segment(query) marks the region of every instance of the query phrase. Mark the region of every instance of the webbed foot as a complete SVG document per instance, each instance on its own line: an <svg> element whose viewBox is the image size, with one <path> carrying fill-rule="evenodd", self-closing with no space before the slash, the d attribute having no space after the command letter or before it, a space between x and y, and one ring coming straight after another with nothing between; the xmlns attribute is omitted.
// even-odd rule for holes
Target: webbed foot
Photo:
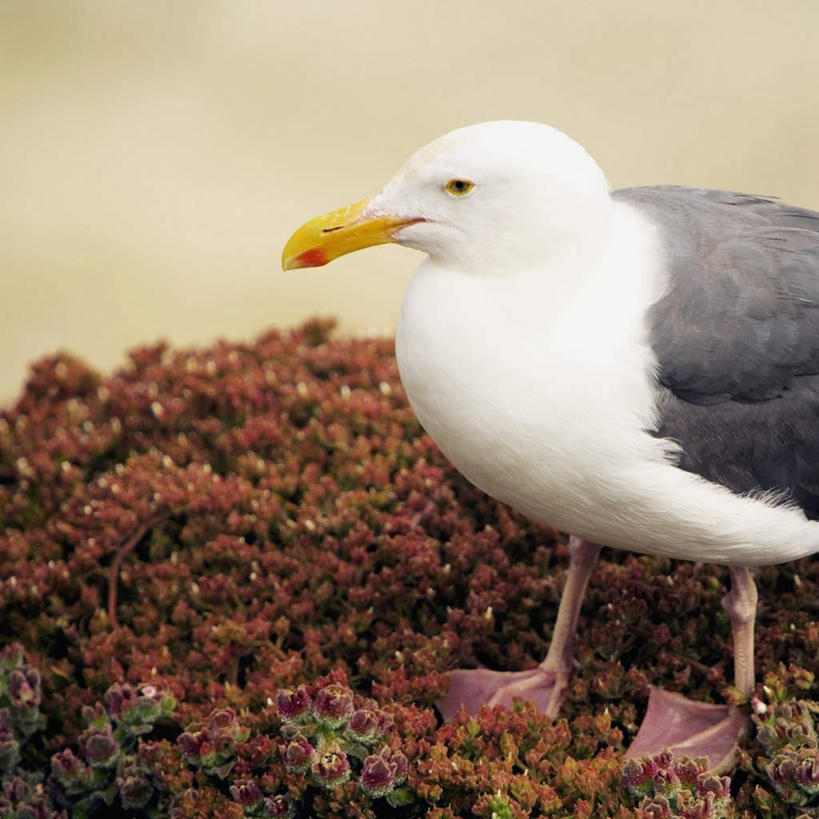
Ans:
<svg viewBox="0 0 819 819"><path fill-rule="evenodd" d="M692 758L705 757L709 760L709 769L717 774L728 770L734 765L739 739L746 729L747 719L733 706L695 702L675 693L652 687L649 699L647 713L635 739L626 753L626 757L635 758L668 750L678 757L685 756Z"/></svg>
<svg viewBox="0 0 819 819"><path fill-rule="evenodd" d="M451 684L449 690L436 704L445 720L450 720L461 706L474 714L484 704L510 707L516 697L533 702L537 710L553 717L559 711L560 700L568 675L539 668L518 672L503 672L482 668L465 670L456 670L450 673Z"/></svg>

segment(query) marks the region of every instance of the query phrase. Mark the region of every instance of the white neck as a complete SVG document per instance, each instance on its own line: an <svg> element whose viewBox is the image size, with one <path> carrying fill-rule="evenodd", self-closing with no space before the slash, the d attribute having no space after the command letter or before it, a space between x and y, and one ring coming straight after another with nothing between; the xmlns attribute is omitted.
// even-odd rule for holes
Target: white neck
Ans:
<svg viewBox="0 0 819 819"><path fill-rule="evenodd" d="M553 241L545 254L546 261L539 267L526 267L509 258L502 264L487 265L486 261L470 269L466 263L455 265L428 258L418 269L416 275L419 282L430 276L451 282L452 293L464 294L471 291L470 281L480 289L482 304L490 306L493 320L506 327L510 334L531 340L554 334L555 328L562 327L569 335L590 330L599 323L606 325L623 320L632 320L634 310L642 310L662 295L665 281L645 281L653 266L643 261L655 258L659 251L654 230L631 207L613 202L604 219L589 219L581 236L575 235L572 241ZM468 300L458 296L450 300L450 308L469 310Z"/></svg>

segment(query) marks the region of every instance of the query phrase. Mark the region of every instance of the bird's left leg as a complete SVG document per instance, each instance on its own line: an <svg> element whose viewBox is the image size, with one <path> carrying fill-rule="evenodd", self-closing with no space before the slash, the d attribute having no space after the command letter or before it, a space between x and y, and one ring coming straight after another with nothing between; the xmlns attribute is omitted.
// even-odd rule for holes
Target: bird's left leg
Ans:
<svg viewBox="0 0 819 819"><path fill-rule="evenodd" d="M679 694L652 687L646 715L637 736L627 752L627 757L638 757L668 749L678 756L708 757L710 769L717 772L726 770L733 765L739 739L747 726L747 720L734 706L700 703L689 700ZM757 601L757 589L748 568L731 568L731 590L723 599L722 604L731 619L733 639L735 687L744 695L750 696L754 686L754 625Z"/></svg>
<svg viewBox="0 0 819 819"><path fill-rule="evenodd" d="M451 718L462 705L473 714L482 704L511 706L515 697L533 701L538 710L551 716L556 716L560 706L561 696L572 670L574 641L579 615L587 585L601 548L599 544L591 543L572 535L569 540L570 563L547 656L537 668L519 672L497 671L485 668L461 669L450 672L450 688L437 705L445 719Z"/></svg>
<svg viewBox="0 0 819 819"><path fill-rule="evenodd" d="M754 630L758 596L756 586L750 571L746 568L731 568L730 572L732 584L730 592L723 598L722 604L729 615L732 624L734 659L734 685L743 694L750 697L755 683L754 660Z"/></svg>

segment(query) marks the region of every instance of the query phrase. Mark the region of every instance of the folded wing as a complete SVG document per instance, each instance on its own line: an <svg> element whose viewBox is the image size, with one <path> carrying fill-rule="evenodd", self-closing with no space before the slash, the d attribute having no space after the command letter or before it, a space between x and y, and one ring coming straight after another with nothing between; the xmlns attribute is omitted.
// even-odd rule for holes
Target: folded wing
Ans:
<svg viewBox="0 0 819 819"><path fill-rule="evenodd" d="M659 365L658 378L662 391L656 435L674 439L682 446L679 466L740 493L768 491L798 503L810 518L819 518L819 213L744 194L682 187L649 187L618 190L612 196L639 209L660 228L670 277L666 293L649 310L649 338Z"/></svg>

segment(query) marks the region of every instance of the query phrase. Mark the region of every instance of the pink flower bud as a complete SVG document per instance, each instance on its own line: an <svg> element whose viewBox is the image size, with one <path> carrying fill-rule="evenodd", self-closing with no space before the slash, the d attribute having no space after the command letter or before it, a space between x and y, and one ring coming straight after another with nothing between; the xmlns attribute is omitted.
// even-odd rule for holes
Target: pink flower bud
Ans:
<svg viewBox="0 0 819 819"><path fill-rule="evenodd" d="M216 711L211 714L208 720L208 730L215 732L221 732L233 727L236 721L236 713L234 709L230 708L225 708Z"/></svg>
<svg viewBox="0 0 819 819"><path fill-rule="evenodd" d="M273 819L292 819L296 813L295 805L292 800L287 797L282 795L272 797L268 797L264 799L262 812L261 815Z"/></svg>
<svg viewBox="0 0 819 819"><path fill-rule="evenodd" d="M649 778L644 766L640 761L633 759L627 759L624 763L622 769L622 773L627 785L631 789L636 789L644 785Z"/></svg>
<svg viewBox="0 0 819 819"><path fill-rule="evenodd" d="M326 788L331 789L347 781L350 775L350 764L345 753L339 747L332 747L318 754L311 765L311 770L318 783Z"/></svg>
<svg viewBox="0 0 819 819"><path fill-rule="evenodd" d="M309 768L313 758L314 748L306 738L299 732L292 737L287 745L280 746L280 750L285 767L288 771L296 773L303 773Z"/></svg>
<svg viewBox="0 0 819 819"><path fill-rule="evenodd" d="M12 671L8 681L8 694L12 704L19 707L39 705L41 700L40 685L40 674L36 669L23 666Z"/></svg>
<svg viewBox="0 0 819 819"><path fill-rule="evenodd" d="M66 749L53 755L51 760L53 773L62 781L64 778L73 777L79 774L85 767L81 760L75 755L71 749Z"/></svg>
<svg viewBox="0 0 819 819"><path fill-rule="evenodd" d="M378 754L370 755L365 759L360 779L360 783L365 792L373 798L381 797L392 791L394 787L403 783L408 775L408 761L405 755L399 751L393 751L385 745Z"/></svg>
<svg viewBox="0 0 819 819"><path fill-rule="evenodd" d="M379 714L377 711L369 709L358 709L351 714L349 721L348 728L348 732L352 739L359 742L367 744L373 742L381 736Z"/></svg>
<svg viewBox="0 0 819 819"><path fill-rule="evenodd" d="M122 712L131 706L136 698L135 690L129 684L113 684L106 692L104 696L105 707L108 713L112 718L116 718L120 716Z"/></svg>
<svg viewBox="0 0 819 819"><path fill-rule="evenodd" d="M730 789L731 781L729 777L720 777L703 773L699 775L696 784L696 789L698 794L704 796L708 794L713 794L714 798L726 798L730 796Z"/></svg>
<svg viewBox="0 0 819 819"><path fill-rule="evenodd" d="M396 785L402 784L406 779L409 769L408 761L405 755L399 751L390 751L385 748L381 753L393 769Z"/></svg>
<svg viewBox="0 0 819 819"><path fill-rule="evenodd" d="M294 691L287 689L280 690L276 696L276 703L281 719L285 722L297 721L305 714L310 705L311 700L306 688L303 686Z"/></svg>
<svg viewBox="0 0 819 819"><path fill-rule="evenodd" d="M804 756L798 763L796 777L799 784L809 794L814 795L819 793L819 752L814 748L804 748L800 750Z"/></svg>
<svg viewBox="0 0 819 819"><path fill-rule="evenodd" d="M332 728L337 728L346 722L353 710L353 692L345 686L338 684L330 684L318 692L313 703L313 710L316 717L323 725Z"/></svg>
<svg viewBox="0 0 819 819"><path fill-rule="evenodd" d="M672 819L672 814L668 800L662 796L654 798L645 797L640 804L640 815L646 819Z"/></svg>
<svg viewBox="0 0 819 819"><path fill-rule="evenodd" d="M110 723L101 728L89 727L79 738L80 749L87 762L94 768L109 768L115 765L120 755L120 747L113 735Z"/></svg>
<svg viewBox="0 0 819 819"><path fill-rule="evenodd" d="M361 787L370 797L375 798L383 797L393 789L395 784L395 773L385 758L379 755L371 755L365 759L360 778Z"/></svg>
<svg viewBox="0 0 819 819"><path fill-rule="evenodd" d="M197 758L199 755L202 743L201 731L194 734L190 732L183 732L177 739L177 743L181 746L184 756L190 760Z"/></svg>
<svg viewBox="0 0 819 819"><path fill-rule="evenodd" d="M93 770L79 759L70 749L66 749L53 755L51 759L52 774L57 782L70 791L90 785L95 779Z"/></svg>
<svg viewBox="0 0 819 819"><path fill-rule="evenodd" d="M233 800L241 805L245 807L253 806L262 799L262 793L258 785L255 780L241 780L230 786L230 793Z"/></svg>

